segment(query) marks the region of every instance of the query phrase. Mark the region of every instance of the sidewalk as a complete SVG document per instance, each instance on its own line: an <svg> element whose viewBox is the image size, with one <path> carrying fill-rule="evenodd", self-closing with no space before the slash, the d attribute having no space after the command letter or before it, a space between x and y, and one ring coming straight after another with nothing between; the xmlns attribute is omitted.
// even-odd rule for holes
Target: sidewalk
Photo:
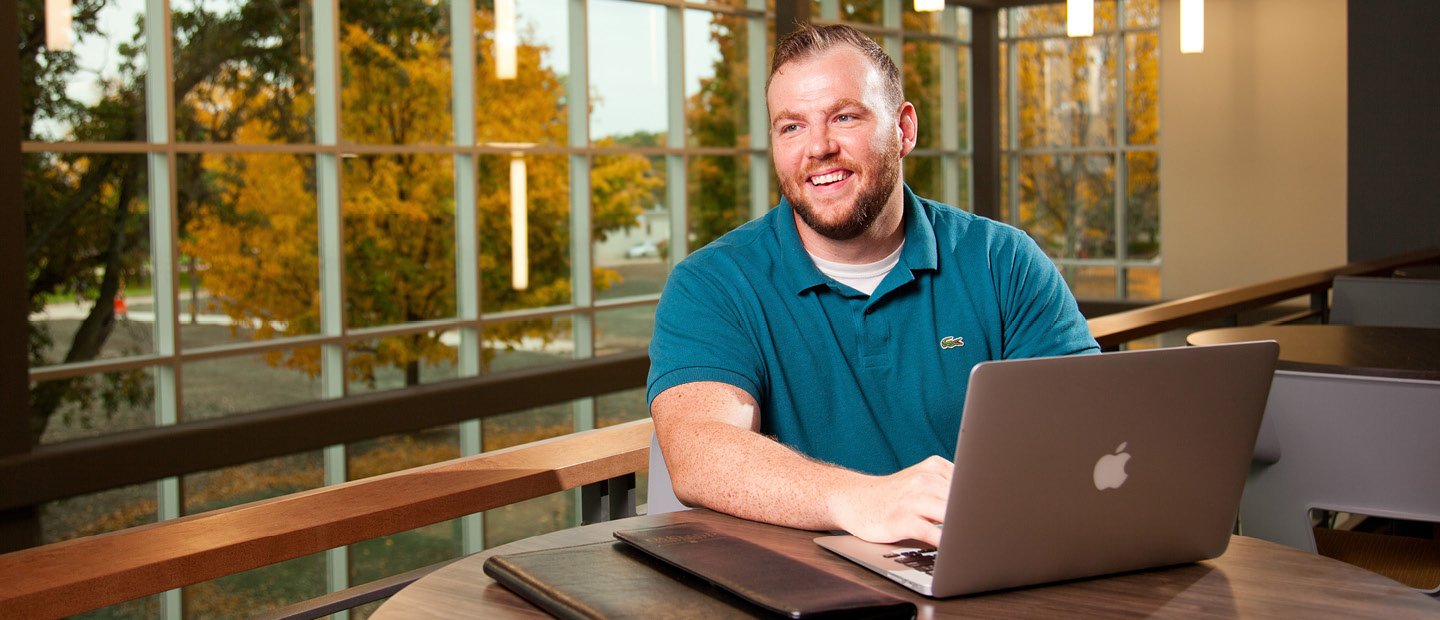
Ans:
<svg viewBox="0 0 1440 620"><path fill-rule="evenodd" d="M525 336L517 343L495 340L486 341L486 347L498 350L540 351L557 354L574 353L573 339L559 338L548 341L534 336ZM29 320L33 322L55 320L83 320L94 306L93 302L49 304L42 312L29 314ZM190 312L179 312L179 319L182 324L193 324L223 326L235 325L236 321L226 314L198 314L198 320L192 322ZM120 319L142 323L153 323L156 317L153 310L130 310ZM460 336L457 331L451 330L441 334L440 343L457 348L460 344ZM154 302L152 297L138 297L125 300L129 306L151 307ZM275 321L272 325L277 332L283 333L287 325L284 321ZM252 327L247 324L241 324L245 327Z"/></svg>
<svg viewBox="0 0 1440 620"><path fill-rule="evenodd" d="M41 312L31 313L28 318L31 322L54 320L82 320L87 317L94 305L93 302L54 303L47 305ZM179 318L182 323L193 324L228 326L236 323L229 315L200 313L193 322L190 312L180 311ZM136 322L153 323L156 319L154 310L129 310L120 318ZM153 297L126 298L126 304L132 308L137 307L153 308ZM275 327L282 330L285 324L277 322Z"/></svg>

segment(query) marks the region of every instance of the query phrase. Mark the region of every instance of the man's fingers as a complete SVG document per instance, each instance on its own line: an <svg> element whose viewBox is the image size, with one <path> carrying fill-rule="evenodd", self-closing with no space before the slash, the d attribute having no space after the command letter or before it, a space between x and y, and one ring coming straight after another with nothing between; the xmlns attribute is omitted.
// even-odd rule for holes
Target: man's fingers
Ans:
<svg viewBox="0 0 1440 620"><path fill-rule="evenodd" d="M839 524L851 533L871 542L888 543L910 538L933 545L939 542L940 528L936 525L944 520L954 465L948 460L938 456L932 456L899 472L873 481L857 494L841 496L843 509Z"/></svg>
<svg viewBox="0 0 1440 620"><path fill-rule="evenodd" d="M947 498L943 497L927 497L921 499L916 507L916 514L920 517L924 519L930 524L940 523L944 521L947 505Z"/></svg>
<svg viewBox="0 0 1440 620"><path fill-rule="evenodd" d="M953 472L954 466L952 462L938 455L932 455L919 463L916 467L921 470L942 475L948 480Z"/></svg>
<svg viewBox="0 0 1440 620"><path fill-rule="evenodd" d="M938 547L942 529L928 519L918 523L913 523L911 531L903 536L905 538L910 538L921 541L933 547Z"/></svg>
<svg viewBox="0 0 1440 620"><path fill-rule="evenodd" d="M937 464L942 465L948 468L953 468L953 464L950 460L938 455L931 455L922 461L922 463L931 464Z"/></svg>

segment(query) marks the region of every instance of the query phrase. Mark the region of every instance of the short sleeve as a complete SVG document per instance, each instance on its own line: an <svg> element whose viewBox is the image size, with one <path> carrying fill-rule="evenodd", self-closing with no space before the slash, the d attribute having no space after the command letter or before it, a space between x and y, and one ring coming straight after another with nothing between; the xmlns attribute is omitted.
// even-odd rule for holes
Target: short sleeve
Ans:
<svg viewBox="0 0 1440 620"><path fill-rule="evenodd" d="M716 275L729 270L712 265L698 265L692 256L678 266L667 282L657 308L654 333L650 345L651 364L647 382L647 404L666 389L690 382L713 381L734 385L761 401L763 362L758 352L754 331L755 319L746 315L744 304L755 297L753 292L742 290L743 278L721 284L726 279Z"/></svg>
<svg viewBox="0 0 1440 620"><path fill-rule="evenodd" d="M1027 234L1014 229L1009 242L1001 246L1008 248L1011 255L1008 261L1001 256L995 258L996 267L1008 265L1009 269L997 269L998 285L1001 293L1004 334L1003 358L1007 359L1097 353L1100 349L1093 337L1073 295L1054 264Z"/></svg>

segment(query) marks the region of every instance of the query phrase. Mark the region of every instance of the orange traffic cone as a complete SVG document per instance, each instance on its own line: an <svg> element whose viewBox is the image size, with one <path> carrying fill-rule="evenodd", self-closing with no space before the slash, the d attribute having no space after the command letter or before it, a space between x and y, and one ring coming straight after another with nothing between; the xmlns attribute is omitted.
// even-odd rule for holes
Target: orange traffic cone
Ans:
<svg viewBox="0 0 1440 620"><path fill-rule="evenodd" d="M123 296L117 296L114 301L114 313L121 318L127 317L128 311L126 302Z"/></svg>

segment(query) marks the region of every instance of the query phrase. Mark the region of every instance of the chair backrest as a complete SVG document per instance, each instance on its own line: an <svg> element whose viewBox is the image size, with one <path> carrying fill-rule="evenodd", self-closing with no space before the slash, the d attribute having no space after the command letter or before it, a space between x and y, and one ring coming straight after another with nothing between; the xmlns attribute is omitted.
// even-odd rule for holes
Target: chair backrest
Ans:
<svg viewBox="0 0 1440 620"><path fill-rule="evenodd" d="M1336 276L1333 282L1330 322L1338 324L1407 327L1440 327L1440 280L1345 276Z"/></svg>
<svg viewBox="0 0 1440 620"><path fill-rule="evenodd" d="M657 514L684 510L688 508L675 496L668 471L660 448L658 444L658 436L652 433L649 456L649 464L647 488L647 514Z"/></svg>
<svg viewBox="0 0 1440 620"><path fill-rule="evenodd" d="M1440 469L1440 382L1373 377L1276 371L1265 415L1265 423L1278 439L1277 460L1259 459L1254 463L1241 501L1240 520L1242 533L1313 552L1317 549L1309 512L1312 508L1365 515L1440 523L1440 487L1434 476Z"/></svg>

